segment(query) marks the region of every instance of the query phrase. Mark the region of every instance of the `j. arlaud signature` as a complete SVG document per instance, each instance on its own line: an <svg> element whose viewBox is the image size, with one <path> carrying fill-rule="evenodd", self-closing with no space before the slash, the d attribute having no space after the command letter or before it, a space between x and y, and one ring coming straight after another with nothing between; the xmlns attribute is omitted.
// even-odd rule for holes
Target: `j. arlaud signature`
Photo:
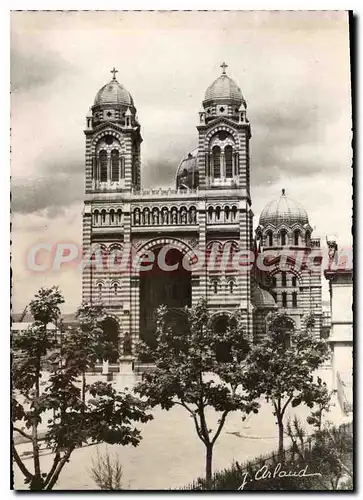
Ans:
<svg viewBox="0 0 363 500"><path fill-rule="evenodd" d="M305 468L297 470L286 470L282 469L282 464L278 463L273 470L267 464L258 469L252 477L249 477L249 473L245 472L243 475L243 481L237 490L243 490L245 486L248 482L255 481L259 481L264 479L268 479L290 477L297 477L301 478L305 477L320 476L323 474L319 473L308 473L308 464Z"/></svg>

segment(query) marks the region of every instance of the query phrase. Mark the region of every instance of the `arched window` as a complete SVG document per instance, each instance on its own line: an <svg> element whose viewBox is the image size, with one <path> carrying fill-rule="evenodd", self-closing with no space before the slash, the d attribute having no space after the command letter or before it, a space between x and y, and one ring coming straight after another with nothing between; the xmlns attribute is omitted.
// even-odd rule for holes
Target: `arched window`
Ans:
<svg viewBox="0 0 363 500"><path fill-rule="evenodd" d="M306 231L306 234L305 239L306 245L310 246L311 240L311 235L310 231Z"/></svg>
<svg viewBox="0 0 363 500"><path fill-rule="evenodd" d="M105 224L106 222L106 210L102 210L101 214L101 218L102 224Z"/></svg>
<svg viewBox="0 0 363 500"><path fill-rule="evenodd" d="M292 295L292 306L293 308L297 308L298 307L297 304L297 292L293 292Z"/></svg>
<svg viewBox="0 0 363 500"><path fill-rule="evenodd" d="M297 286L297 279L294 275L292 278L292 286L295 287Z"/></svg>
<svg viewBox="0 0 363 500"><path fill-rule="evenodd" d="M287 294L288 293L284 292L282 294L282 307L286 308L287 306Z"/></svg>
<svg viewBox="0 0 363 500"><path fill-rule="evenodd" d="M99 212L100 211L96 210L94 212L94 224L97 225L99 224Z"/></svg>
<svg viewBox="0 0 363 500"><path fill-rule="evenodd" d="M213 164L213 177L216 178L220 178L221 176L221 151L219 146L214 146L212 150Z"/></svg>
<svg viewBox="0 0 363 500"><path fill-rule="evenodd" d="M110 223L113 224L114 224L115 220L115 214L113 209L111 209L110 212Z"/></svg>
<svg viewBox="0 0 363 500"><path fill-rule="evenodd" d="M99 283L98 286L98 296L99 300L102 300L102 288L103 288L101 283Z"/></svg>
<svg viewBox="0 0 363 500"><path fill-rule="evenodd" d="M294 245L297 246L299 245L299 234L300 234L298 230L295 230L294 233Z"/></svg>
<svg viewBox="0 0 363 500"><path fill-rule="evenodd" d="M213 207L210 206L208 209L208 220L211 222L213 218Z"/></svg>
<svg viewBox="0 0 363 500"><path fill-rule="evenodd" d="M118 284L116 283L114 283L113 288L115 297L116 295L117 297L118 291Z"/></svg>
<svg viewBox="0 0 363 500"><path fill-rule="evenodd" d="M218 292L218 282L217 280L213 280L213 288L214 294L217 294Z"/></svg>
<svg viewBox="0 0 363 500"><path fill-rule="evenodd" d="M232 294L233 294L234 290L234 288L235 284L233 280L230 280L228 284L229 288L229 293Z"/></svg>
<svg viewBox="0 0 363 500"><path fill-rule="evenodd" d="M225 219L227 223L230 219L230 210L229 206L226 206L224 210L225 214Z"/></svg>
<svg viewBox="0 0 363 500"><path fill-rule="evenodd" d="M148 225L150 224L150 217L149 210L148 208L144 208L143 213L143 224Z"/></svg>
<svg viewBox="0 0 363 500"><path fill-rule="evenodd" d="M286 271L283 271L281 274L281 286L285 287L287 286L287 282Z"/></svg>
<svg viewBox="0 0 363 500"><path fill-rule="evenodd" d="M280 233L281 246L285 246L287 243L287 232L284 230L283 229Z"/></svg>
<svg viewBox="0 0 363 500"><path fill-rule="evenodd" d="M107 153L105 150L101 150L99 154L100 170L100 181L103 182L107 182Z"/></svg>
<svg viewBox="0 0 363 500"><path fill-rule="evenodd" d="M266 234L266 238L267 244L270 248L271 247L273 246L273 235L272 231L270 231Z"/></svg>
<svg viewBox="0 0 363 500"><path fill-rule="evenodd" d="M114 182L118 182L119 180L119 151L117 150L112 150L111 155L111 181Z"/></svg>
<svg viewBox="0 0 363 500"><path fill-rule="evenodd" d="M122 211L123 210L119 209L117 211L117 223L120 224L121 224L122 220Z"/></svg>
<svg viewBox="0 0 363 500"><path fill-rule="evenodd" d="M215 211L216 213L216 221L219 221L220 220L221 208L218 206L217 206Z"/></svg>
<svg viewBox="0 0 363 500"><path fill-rule="evenodd" d="M228 145L227 145L224 150L225 154L225 174L227 178L232 178L233 176L233 150L232 146Z"/></svg>

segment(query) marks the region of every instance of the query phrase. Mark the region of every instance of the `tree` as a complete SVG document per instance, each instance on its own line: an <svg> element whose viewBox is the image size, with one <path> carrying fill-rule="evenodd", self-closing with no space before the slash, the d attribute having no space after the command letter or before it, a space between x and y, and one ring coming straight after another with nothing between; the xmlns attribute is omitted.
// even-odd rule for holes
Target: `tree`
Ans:
<svg viewBox="0 0 363 500"><path fill-rule="evenodd" d="M315 339L311 330L313 325L312 318L308 317L302 330L294 332L291 342L287 344L285 332L279 327L279 323L273 316L268 330L263 340L252 348L246 361L248 365L247 387L255 397L264 396L267 402L271 403L273 407L273 413L276 417L278 429L278 450L280 461L283 461L284 449L283 445L284 435L284 415L289 405L295 407L302 403L312 408L316 400L321 400L322 394L326 389L321 384L314 381L313 372L328 358L329 352L327 345L324 341Z"/></svg>
<svg viewBox="0 0 363 500"><path fill-rule="evenodd" d="M153 372L143 374L142 382L136 386L135 391L147 399L152 408L159 404L162 409L169 410L175 405L179 405L185 409L193 420L197 435L204 445L206 452L205 469L207 485L211 483L213 448L222 430L229 412L242 411L244 420L251 411L257 413L259 405L244 390L243 383L245 372L242 362L250 348L239 313L230 321L223 332L216 334L211 325L211 318L205 300L201 300L196 306L185 310L185 326L172 329L170 325L170 311L164 306L159 307L156 314L156 324L155 349L150 348L145 342L140 342L139 353L150 357L156 366ZM210 406L220 415L214 434L207 422L206 410Z"/></svg>
<svg viewBox="0 0 363 500"><path fill-rule="evenodd" d="M123 473L121 464L117 455L112 459L107 449L104 455L100 455L98 448L97 451L97 460L92 461L91 475L94 481L101 490L122 490L122 479Z"/></svg>
<svg viewBox="0 0 363 500"><path fill-rule="evenodd" d="M109 383L97 382L86 388L92 398L86 402L78 385L78 378L87 368L86 355L90 346L79 343L76 336L82 333L82 325L96 323L92 315L97 313L94 308L88 311L84 308L80 329L57 336L46 327L50 321L57 324L60 314L59 305L65 302L57 287L48 289L41 289L30 304L30 309L34 318L33 324L24 332L13 338L12 391L12 410L13 430L31 443L33 456L33 473L28 468L25 462L21 459L13 442L12 447L13 457L31 490L51 490L55 485L64 466L69 460L74 449L90 442L102 442L137 445L141 438L140 431L134 427L134 422L146 422L152 418L146 411L146 404L130 394L115 391ZM48 472L41 471L39 449L41 437L39 430L44 418L48 418L44 438L46 444L54 454L53 464ZM50 367L50 375L41 391L42 365L45 361Z"/></svg>

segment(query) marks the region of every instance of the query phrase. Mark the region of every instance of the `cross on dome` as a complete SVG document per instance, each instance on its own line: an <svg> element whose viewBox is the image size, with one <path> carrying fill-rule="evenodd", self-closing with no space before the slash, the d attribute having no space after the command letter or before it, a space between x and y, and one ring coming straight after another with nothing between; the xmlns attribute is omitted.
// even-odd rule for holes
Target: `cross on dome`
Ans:
<svg viewBox="0 0 363 500"><path fill-rule="evenodd" d="M228 66L224 61L220 66L222 69L222 74L226 74L226 69Z"/></svg>
<svg viewBox="0 0 363 500"><path fill-rule="evenodd" d="M116 74L118 71L119 70L115 69L115 67L110 71L113 75L113 80L116 80Z"/></svg>

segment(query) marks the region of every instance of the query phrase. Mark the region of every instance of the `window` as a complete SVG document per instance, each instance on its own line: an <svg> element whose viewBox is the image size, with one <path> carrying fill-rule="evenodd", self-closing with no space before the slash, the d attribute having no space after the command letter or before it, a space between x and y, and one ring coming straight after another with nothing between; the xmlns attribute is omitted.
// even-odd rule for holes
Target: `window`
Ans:
<svg viewBox="0 0 363 500"><path fill-rule="evenodd" d="M267 238L267 244L269 247L273 246L273 236L272 231L269 231L266 236Z"/></svg>
<svg viewBox="0 0 363 500"><path fill-rule="evenodd" d="M114 291L114 295L117 296L118 290L118 286L116 282L113 286Z"/></svg>
<svg viewBox="0 0 363 500"><path fill-rule="evenodd" d="M220 178L221 176L221 151L219 146L214 146L212 150L213 164L213 174L214 178Z"/></svg>
<svg viewBox="0 0 363 500"><path fill-rule="evenodd" d="M287 306L287 294L288 293L284 292L282 294L282 307L286 308Z"/></svg>
<svg viewBox="0 0 363 500"><path fill-rule="evenodd" d="M98 285L98 296L99 300L102 300L102 285L100 282Z"/></svg>
<svg viewBox="0 0 363 500"><path fill-rule="evenodd" d="M215 280L213 282L213 288L214 294L217 294L218 292L218 282L219 281Z"/></svg>
<svg viewBox="0 0 363 500"><path fill-rule="evenodd" d="M119 180L119 152L116 150L112 150L111 155L111 181L114 182L118 182Z"/></svg>
<svg viewBox="0 0 363 500"><path fill-rule="evenodd" d="M294 245L297 246L299 245L299 231L297 230L295 230L294 235Z"/></svg>
<svg viewBox="0 0 363 500"><path fill-rule="evenodd" d="M234 286L235 284L233 280L230 280L229 283L229 290L230 294L233 294L234 290Z"/></svg>
<svg viewBox="0 0 363 500"><path fill-rule="evenodd" d="M102 219L102 223L105 224L106 222L106 211L104 210L103 209L101 213Z"/></svg>
<svg viewBox="0 0 363 500"><path fill-rule="evenodd" d="M297 286L297 279L294 275L292 278L292 286L295 287Z"/></svg>
<svg viewBox="0 0 363 500"><path fill-rule="evenodd" d="M297 292L293 292L292 295L292 307L297 308Z"/></svg>
<svg viewBox="0 0 363 500"><path fill-rule="evenodd" d="M124 159L125 158L121 157L121 169L120 178L123 179L125 178L125 164Z"/></svg>
<svg viewBox="0 0 363 500"><path fill-rule="evenodd" d="M117 211L117 222L120 224L122 220L122 211L123 210L119 209Z"/></svg>
<svg viewBox="0 0 363 500"><path fill-rule="evenodd" d="M306 245L310 245L311 239L311 235L309 231L306 232L305 242L306 240Z"/></svg>
<svg viewBox="0 0 363 500"><path fill-rule="evenodd" d="M282 280L281 279L281 284L284 288L287 284L286 273L284 270L281 274Z"/></svg>
<svg viewBox="0 0 363 500"><path fill-rule="evenodd" d="M103 182L107 182L107 152L103 150L102 150L99 155L100 167L100 181Z"/></svg>
<svg viewBox="0 0 363 500"><path fill-rule="evenodd" d="M97 225L98 225L99 221L99 214L98 210L95 210L94 213L94 224Z"/></svg>
<svg viewBox="0 0 363 500"><path fill-rule="evenodd" d="M229 145L225 147L225 167L226 171L225 175L228 179L233 177L233 150L232 146Z"/></svg>
<svg viewBox="0 0 363 500"><path fill-rule="evenodd" d="M278 278L274 277L272 279L272 286L275 287L277 286L277 279Z"/></svg>
<svg viewBox="0 0 363 500"><path fill-rule="evenodd" d="M213 207L209 207L208 210L208 220L211 221L212 221L213 217Z"/></svg>
<svg viewBox="0 0 363 500"><path fill-rule="evenodd" d="M216 221L219 221L220 219L221 209L218 205L216 208Z"/></svg>
<svg viewBox="0 0 363 500"><path fill-rule="evenodd" d="M281 245L284 246L286 245L287 238L287 234L285 230L282 230L280 234L281 240Z"/></svg>
<svg viewBox="0 0 363 500"><path fill-rule="evenodd" d="M229 221L230 217L230 210L229 206L226 206L224 210L225 214L225 220L228 221Z"/></svg>
<svg viewBox="0 0 363 500"><path fill-rule="evenodd" d="M114 211L112 208L110 211L110 223L113 224L114 224L115 220L115 216Z"/></svg>

